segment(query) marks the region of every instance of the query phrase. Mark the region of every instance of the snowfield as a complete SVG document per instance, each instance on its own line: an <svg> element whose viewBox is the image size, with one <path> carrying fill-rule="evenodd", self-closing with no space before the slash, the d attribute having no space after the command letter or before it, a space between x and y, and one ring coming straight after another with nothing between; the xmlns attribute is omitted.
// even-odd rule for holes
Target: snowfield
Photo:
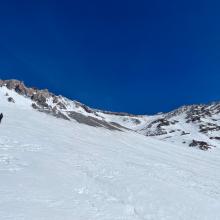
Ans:
<svg viewBox="0 0 220 220"><path fill-rule="evenodd" d="M53 117L44 113L39 112L30 107L31 101L6 88L0 88L0 111L5 115L0 126L0 220L7 220L220 220L220 149L216 147L208 151L203 151L157 140L131 131L122 132L93 127ZM17 103L9 103L5 95L7 91Z"/></svg>

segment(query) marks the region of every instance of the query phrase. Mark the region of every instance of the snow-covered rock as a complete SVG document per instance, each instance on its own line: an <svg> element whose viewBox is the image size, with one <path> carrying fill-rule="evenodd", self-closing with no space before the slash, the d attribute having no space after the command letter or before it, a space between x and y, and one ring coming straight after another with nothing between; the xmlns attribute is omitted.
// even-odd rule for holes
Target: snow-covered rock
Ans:
<svg viewBox="0 0 220 220"><path fill-rule="evenodd" d="M117 115L96 110L85 110L81 105L74 101L70 101L62 97L57 97L58 101L53 103L50 96L46 100L47 106L55 107L70 119L56 118L52 113L46 114L33 108L32 103L38 104L38 100L31 99L29 95L22 94L3 85L0 89L0 112L5 113L0 128L0 220L121 220L174 220L178 219L187 220L220 220L220 151L218 147L206 152L179 145L179 138L187 135L177 136L177 131L169 134L175 134L172 138L174 143L158 140L154 137L147 137L134 131L122 128L117 130L110 129L106 126L90 126L86 123L80 123L70 117L65 111L73 111L82 115L104 121L109 124L110 120L130 129L144 129L146 125L167 115L145 116ZM165 119L156 123L162 123L161 127L165 126L167 131L173 126L186 132L190 128L193 135L201 140L205 134L198 135L199 125L185 122L187 114L184 110L179 114ZM60 107L55 104L62 101L65 107ZM16 103L8 102L8 97L12 97ZM183 121L182 125L178 123L172 124L174 120ZM210 118L203 117L202 120L210 120ZM51 111L49 107L39 106L42 107ZM218 115L212 118L218 120Z"/></svg>
<svg viewBox="0 0 220 220"><path fill-rule="evenodd" d="M207 105L198 105L184 106L168 113L161 113L153 116L145 115L134 115L126 113L121 113L105 111L91 108L77 101L60 96L55 95L46 89L40 90L36 88L29 88L25 86L23 82L16 80L0 80L0 88L5 90L5 94L9 91L13 91L16 93L29 99L32 107L36 110L55 116L55 117L97 127L101 127L112 130L120 130L118 131L132 130L146 136L151 136L157 139L172 143L176 143L181 146L194 146L200 149L207 150L211 148L220 146L220 103L214 103ZM198 147L201 145L195 145L193 141L201 142L205 142L207 147ZM14 98L10 97L15 102Z"/></svg>

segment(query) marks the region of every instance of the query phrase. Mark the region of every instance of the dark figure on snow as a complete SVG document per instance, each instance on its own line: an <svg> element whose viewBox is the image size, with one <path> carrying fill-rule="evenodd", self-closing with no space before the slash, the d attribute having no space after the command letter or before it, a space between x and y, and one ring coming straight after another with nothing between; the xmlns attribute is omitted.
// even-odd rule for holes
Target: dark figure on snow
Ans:
<svg viewBox="0 0 220 220"><path fill-rule="evenodd" d="M3 116L2 112L0 115L0 123L1 123Z"/></svg>

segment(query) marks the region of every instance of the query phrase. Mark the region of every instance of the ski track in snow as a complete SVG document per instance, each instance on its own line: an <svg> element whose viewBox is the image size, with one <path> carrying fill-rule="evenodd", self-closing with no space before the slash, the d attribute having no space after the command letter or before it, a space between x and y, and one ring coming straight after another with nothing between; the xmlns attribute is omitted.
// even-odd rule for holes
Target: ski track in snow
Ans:
<svg viewBox="0 0 220 220"><path fill-rule="evenodd" d="M191 148L185 148L140 135L133 132L121 132L111 131L101 128L96 128L55 118L31 109L23 97L13 94L16 104L8 103L1 93L0 111L5 114L0 129L0 220L7 220L135 220L220 220L220 152L218 148L205 152Z"/></svg>

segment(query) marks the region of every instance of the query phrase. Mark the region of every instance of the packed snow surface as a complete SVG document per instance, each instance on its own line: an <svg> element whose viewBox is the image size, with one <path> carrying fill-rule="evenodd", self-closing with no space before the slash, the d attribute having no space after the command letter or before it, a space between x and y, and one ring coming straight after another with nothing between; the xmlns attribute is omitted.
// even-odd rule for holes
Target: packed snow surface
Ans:
<svg viewBox="0 0 220 220"><path fill-rule="evenodd" d="M203 151L193 148L188 148L174 144L164 142L129 131L122 132L93 127L66 120L58 119L49 115L36 111L30 107L30 101L12 91L7 91L17 102L10 104L5 96L5 89L0 89L0 111L5 115L0 126L0 220L7 220L220 220L220 152L218 147L208 151Z"/></svg>

